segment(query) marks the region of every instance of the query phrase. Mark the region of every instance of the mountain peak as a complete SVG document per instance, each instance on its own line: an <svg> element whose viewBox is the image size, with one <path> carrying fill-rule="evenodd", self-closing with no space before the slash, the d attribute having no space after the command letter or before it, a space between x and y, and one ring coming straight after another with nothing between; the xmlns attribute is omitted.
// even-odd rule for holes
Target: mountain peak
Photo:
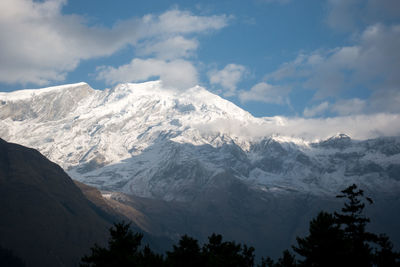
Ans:
<svg viewBox="0 0 400 267"><path fill-rule="evenodd" d="M104 104L111 105L113 109L116 113L122 106L124 111L135 109L140 106L145 109L152 112L160 109L171 115L176 112L183 114L188 114L188 111L198 111L194 114L203 118L206 117L212 120L220 117L250 120L254 117L251 114L232 103L211 92L200 86L195 86L186 90L181 90L164 87L161 81L152 81L141 83L125 83L119 84L112 88L105 91L106 96Z"/></svg>
<svg viewBox="0 0 400 267"><path fill-rule="evenodd" d="M324 147L330 148L343 149L351 144L352 139L348 135L341 133L339 133L325 140L320 142L319 144Z"/></svg>
<svg viewBox="0 0 400 267"><path fill-rule="evenodd" d="M0 93L0 119L4 119L9 118L14 121L21 121L29 119L37 119L41 121L53 121L63 118L72 111L79 107L78 103L82 100L95 93L95 91L86 83L80 83L63 85L59 86L55 86L39 89L28 89L5 93Z"/></svg>
<svg viewBox="0 0 400 267"><path fill-rule="evenodd" d="M339 133L331 137L333 139L351 139L351 137L343 133Z"/></svg>
<svg viewBox="0 0 400 267"><path fill-rule="evenodd" d="M0 100L5 101L14 101L32 99L30 98L36 97L40 95L49 93L60 92L66 90L84 88L88 89L91 88L87 83L83 82L78 82L80 83L68 84L64 85L54 86L38 89L24 89L11 92L0 92Z"/></svg>

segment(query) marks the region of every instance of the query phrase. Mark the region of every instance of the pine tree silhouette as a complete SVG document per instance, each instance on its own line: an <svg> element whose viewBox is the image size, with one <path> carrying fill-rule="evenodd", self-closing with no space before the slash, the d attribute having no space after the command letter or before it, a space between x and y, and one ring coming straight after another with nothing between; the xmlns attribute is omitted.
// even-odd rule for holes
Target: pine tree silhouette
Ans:
<svg viewBox="0 0 400 267"><path fill-rule="evenodd" d="M400 257L399 253L393 251L393 246L389 239L386 235L379 235L367 231L366 226L371 220L363 214L366 202L372 204L372 199L364 196L363 190L358 189L354 183L340 193L336 198L344 198L346 202L340 212L335 212L332 214L324 212L320 212L317 217L310 222L309 235L304 238L297 238L297 246L293 246L294 251L303 257L299 262L299 266L360 266L364 267L375 266L400 266Z"/></svg>
<svg viewBox="0 0 400 267"><path fill-rule="evenodd" d="M168 266L181 267L188 266L199 267L204 266L204 261L202 257L200 247L198 241L186 235L181 237L178 245L174 245L172 251L167 253L167 257L166 261Z"/></svg>
<svg viewBox="0 0 400 267"><path fill-rule="evenodd" d="M220 235L213 234L208 238L209 242L203 246L203 250L202 250L204 257L206 260L206 266L214 267L219 266L231 266L233 267L238 266L249 267L254 265L254 247L248 247L245 245L237 244L234 242L228 241L222 242L222 236Z"/></svg>
<svg viewBox="0 0 400 267"><path fill-rule="evenodd" d="M139 233L133 233L130 229L130 223L120 222L122 223L115 223L114 226L109 229L110 235L108 243L108 248L103 248L96 244L91 249L91 255L85 256L81 259L81 266L111 267L117 266L120 267L147 266L162 266L163 262L162 256L153 253L147 245L142 251L140 247L143 235Z"/></svg>
<svg viewBox="0 0 400 267"><path fill-rule="evenodd" d="M324 212L320 212L315 219L311 220L309 228L309 236L303 238L297 237L297 246L293 246L293 250L305 259L299 262L301 266L324 266L328 267L339 266L344 266L345 262L344 257L348 248L348 246L344 238L344 232L336 222L336 218L331 214Z"/></svg>

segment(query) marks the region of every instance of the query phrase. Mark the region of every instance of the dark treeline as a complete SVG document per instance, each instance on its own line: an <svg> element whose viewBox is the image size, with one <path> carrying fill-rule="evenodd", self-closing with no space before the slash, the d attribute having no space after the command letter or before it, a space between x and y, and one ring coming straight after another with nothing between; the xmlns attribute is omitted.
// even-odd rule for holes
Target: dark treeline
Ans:
<svg viewBox="0 0 400 267"><path fill-rule="evenodd" d="M393 251L393 246L388 237L383 234L378 235L367 231L366 227L370 220L363 213L366 202L372 204L372 200L364 196L363 191L358 189L356 185L352 185L341 192L342 194L336 197L345 199L344 207L338 212L330 213L322 211L310 222L309 235L305 237L297 237L297 243L292 248L292 252L286 249L277 261L267 258L263 258L260 263L255 263L254 248L231 241L224 241L221 235L213 234L208 238L208 242L200 246L197 240L186 235L182 236L178 244L174 245L172 249L163 255L155 253L147 246L141 246L142 234L132 232L128 223L116 223L110 230L110 236L107 248L95 245L91 249L91 254L83 257L81 266L96 266L100 267L119 266L139 266L148 267L153 266L178 267L183 266L228 267L250 267L257 266L264 267L319 266L323 267L338 266L400 266L400 253Z"/></svg>

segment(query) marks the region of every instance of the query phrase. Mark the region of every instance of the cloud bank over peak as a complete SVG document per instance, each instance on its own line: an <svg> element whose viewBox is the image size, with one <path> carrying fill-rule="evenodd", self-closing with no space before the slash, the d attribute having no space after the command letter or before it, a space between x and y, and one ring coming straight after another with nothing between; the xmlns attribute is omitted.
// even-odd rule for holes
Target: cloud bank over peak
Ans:
<svg viewBox="0 0 400 267"><path fill-rule="evenodd" d="M116 84L122 82L130 82L145 81L154 78L160 79L165 87L177 89L187 89L192 87L198 83L198 74L194 65L190 62L182 59L170 60L154 59L156 58L143 59L135 58L129 63L116 68L109 66L98 67L98 79L104 80L109 84Z"/></svg>
<svg viewBox="0 0 400 267"><path fill-rule="evenodd" d="M396 114L377 113L379 114L346 116L340 116L328 118L317 118L285 117L280 116L270 117L265 117L257 121L246 121L230 119L229 121L220 119L215 120L206 124L194 124L201 131L212 131L218 133L227 133L234 136L257 139L269 136L274 136L289 137L311 142L319 140L324 140L337 134L342 133L349 135L352 139L363 140L385 136L400 136L400 115Z"/></svg>
<svg viewBox="0 0 400 267"><path fill-rule="evenodd" d="M340 116L327 118L281 118L283 121L280 126L276 126L276 132L284 135L301 137L307 140L324 139L330 137L334 133L344 133L355 139L363 140L383 136L400 136L400 115L396 114L376 113L377 114L365 115Z"/></svg>

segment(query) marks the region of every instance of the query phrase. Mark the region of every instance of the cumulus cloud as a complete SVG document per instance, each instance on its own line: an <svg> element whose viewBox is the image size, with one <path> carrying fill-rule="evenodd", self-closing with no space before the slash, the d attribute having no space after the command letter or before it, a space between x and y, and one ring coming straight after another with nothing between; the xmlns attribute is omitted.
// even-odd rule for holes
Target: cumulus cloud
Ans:
<svg viewBox="0 0 400 267"><path fill-rule="evenodd" d="M290 91L288 87L278 86L269 84L265 82L262 82L255 85L248 91L241 91L239 95L239 99L243 102L255 101L267 103L281 104L288 104L289 100L287 96Z"/></svg>
<svg viewBox="0 0 400 267"><path fill-rule="evenodd" d="M108 56L128 45L137 46L142 55L169 60L187 56L198 47L197 40L193 37L189 39L183 36L187 34L198 34L220 29L227 25L229 19L226 15L214 16L197 16L185 11L175 9L167 11L159 15L150 14L140 18L133 18L118 22L111 28L96 26L89 26L84 17L76 15L67 15L62 13L62 7L66 4L67 0L47 0L38 2L31 0L1 0L0 5L0 82L10 83L33 83L41 85L54 81L64 80L68 72L74 70L82 60ZM144 48L145 43L149 48Z"/></svg>
<svg viewBox="0 0 400 267"><path fill-rule="evenodd" d="M100 67L98 70L98 79L104 80L109 84L113 84L121 82L129 82L144 81L154 77L156 77L162 80L164 86L179 89L187 89L196 85L197 83L197 72L195 67L188 61L178 59L178 60L167 61L158 59L137 59L135 58L128 64L120 66L116 68L108 66L109 67Z"/></svg>
<svg viewBox="0 0 400 267"><path fill-rule="evenodd" d="M198 33L205 32L213 30L220 29L226 26L230 18L225 15L201 16L197 16L192 14L191 12L174 9L175 10L170 10L158 16L150 14L143 17L142 21L145 26L143 29L145 30L144 35L159 35L182 34Z"/></svg>
<svg viewBox="0 0 400 267"><path fill-rule="evenodd" d="M0 33L2 37L0 41L0 81L8 83L25 83L30 82L43 85L51 80L63 80L68 72L75 69L81 60L101 56L110 55L126 44L135 42L137 35L133 30L129 35L120 30L118 26L113 29L86 26L84 19L78 16L61 14L61 8L67 2L59 0L36 2L27 0L5 0L0 2Z"/></svg>
<svg viewBox="0 0 400 267"><path fill-rule="evenodd" d="M217 84L221 86L224 90L224 96L231 96L236 95L237 84L241 81L246 72L246 68L244 66L236 64L228 64L221 70L213 70L209 72L208 76L211 84Z"/></svg>
<svg viewBox="0 0 400 267"><path fill-rule="evenodd" d="M152 58L135 58L128 64L116 67L110 66L103 66L98 69L97 80L103 80L109 84L114 84L120 82L136 82L146 80L150 78L160 78L163 82L164 86L180 89L186 89L195 85L199 82L196 67L186 58L190 58L198 47L198 41L193 37L189 38L185 35L190 35L202 33L206 33L212 30L217 30L226 26L229 19L226 15L216 16L195 16L189 12L177 10L170 10L158 16L152 15L144 16L141 21L142 36L136 45L138 56L149 56Z"/></svg>
<svg viewBox="0 0 400 267"><path fill-rule="evenodd" d="M300 54L295 60L284 64L274 72L266 75L267 81L280 82L292 81L291 86L302 86L303 88L315 90L315 99L323 99L329 97L339 97L345 91L356 87L365 89L367 94L372 91L372 95L368 102L374 102L374 98L378 95L382 97L389 94L396 95L399 90L400 80L400 53L397 51L400 46L400 25L386 26L382 24L375 24L365 29L359 37L354 45L350 46L338 47L331 50L318 50L308 54ZM386 105L384 100L371 106L374 112L394 112L399 109L391 105ZM387 101L394 101L388 98Z"/></svg>

